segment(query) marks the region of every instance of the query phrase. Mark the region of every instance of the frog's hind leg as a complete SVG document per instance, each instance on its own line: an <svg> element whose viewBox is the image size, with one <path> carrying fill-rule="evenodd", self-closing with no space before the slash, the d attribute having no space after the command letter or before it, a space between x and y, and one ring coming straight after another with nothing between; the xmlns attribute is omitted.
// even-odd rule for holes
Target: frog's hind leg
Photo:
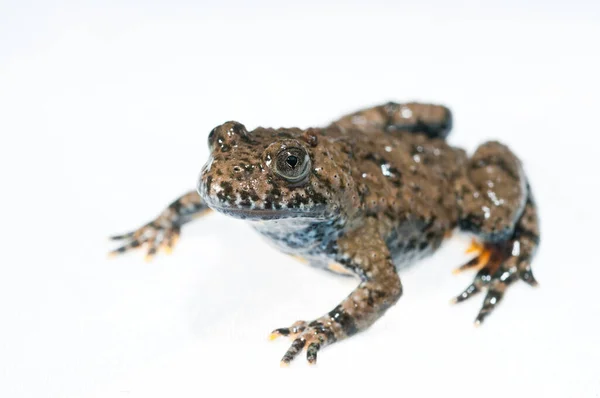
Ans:
<svg viewBox="0 0 600 398"><path fill-rule="evenodd" d="M462 302L484 289L488 290L482 307L475 321L476 325L480 324L495 308L502 299L508 286L520 279L533 286L538 285L531 269L531 262L539 242L539 232L537 222L535 203L530 199L520 220L511 239L497 243L484 243L481 251L469 264L475 261L483 265L476 275L473 282L459 295L452 300L453 303Z"/></svg>
<svg viewBox="0 0 600 398"><path fill-rule="evenodd" d="M539 227L536 207L530 187L527 183L519 161L504 145L493 142L482 145L472 158L466 180L459 184L459 204L462 208L461 229L475 234L482 243L473 247L479 255L457 270L478 269L474 281L452 302L461 302L486 289L487 293L482 307L475 321L478 326L495 308L502 299L507 288L519 278L534 287L537 283L531 271L531 262L539 243Z"/></svg>
<svg viewBox="0 0 600 398"><path fill-rule="evenodd" d="M382 130L391 133L399 132L420 133L426 134L429 138L438 138L445 139L448 135L452 127L452 115L450 110L444 106L431 104L418 103L414 102L408 103L401 103L389 102L389 103L361 110L343 117L332 124L344 128L357 128L363 130Z"/></svg>

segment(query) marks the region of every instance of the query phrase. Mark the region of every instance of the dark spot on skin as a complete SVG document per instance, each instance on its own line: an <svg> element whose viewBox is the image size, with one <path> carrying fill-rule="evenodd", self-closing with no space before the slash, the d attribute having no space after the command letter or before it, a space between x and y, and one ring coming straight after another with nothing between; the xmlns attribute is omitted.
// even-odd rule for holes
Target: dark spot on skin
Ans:
<svg viewBox="0 0 600 398"><path fill-rule="evenodd" d="M233 194L233 188L231 183L227 182L221 182L220 186L221 186L222 189L217 195L222 202L231 202L235 199L232 194Z"/></svg>
<svg viewBox="0 0 600 398"><path fill-rule="evenodd" d="M279 131L277 135L279 139L287 139L296 138L288 132L286 131Z"/></svg>
<svg viewBox="0 0 600 398"><path fill-rule="evenodd" d="M247 131L244 125L240 123L234 122L232 128L231 126L231 131L232 129L233 133L239 136L245 136L247 133Z"/></svg>
<svg viewBox="0 0 600 398"><path fill-rule="evenodd" d="M278 330L274 331L283 336L288 336L290 334L290 330L286 328L282 328L280 329L276 329Z"/></svg>
<svg viewBox="0 0 600 398"><path fill-rule="evenodd" d="M473 231L477 230L482 227L481 226L483 221L481 217L473 214L469 214L466 218L461 219L459 222L459 227L464 230L467 231Z"/></svg>
<svg viewBox="0 0 600 398"><path fill-rule="evenodd" d="M179 213L180 210L182 206L181 202L177 201L176 201L170 205L169 208L170 209L174 211L175 213Z"/></svg>
<svg viewBox="0 0 600 398"><path fill-rule="evenodd" d="M259 197L254 189L253 188L250 192L250 198L255 202L259 201L260 199L260 197Z"/></svg>
<svg viewBox="0 0 600 398"><path fill-rule="evenodd" d="M379 166L381 165L381 161L379 157L372 153L368 153L362 158L365 160L371 161L375 163Z"/></svg>
<svg viewBox="0 0 600 398"><path fill-rule="evenodd" d="M241 191L240 194L240 198L243 200L247 200L251 197L250 196L249 192L245 191Z"/></svg>
<svg viewBox="0 0 600 398"><path fill-rule="evenodd" d="M293 200L298 206L294 206L299 208L299 204L308 204L309 202L309 200L305 195L296 193L293 197Z"/></svg>
<svg viewBox="0 0 600 398"><path fill-rule="evenodd" d="M523 228L516 228L513 237L514 239L523 240L523 238L531 240L537 246L540 242L540 236L531 231L529 231Z"/></svg>
<svg viewBox="0 0 600 398"><path fill-rule="evenodd" d="M311 198L314 204L324 204L328 203L328 201L326 197L319 193L316 192L311 195Z"/></svg>
<svg viewBox="0 0 600 398"><path fill-rule="evenodd" d="M304 137L305 141L312 147L316 147L318 145L318 141L317 134L318 130L316 129L309 129L305 131Z"/></svg>
<svg viewBox="0 0 600 398"><path fill-rule="evenodd" d="M239 123L235 123L232 128L233 133L237 136L245 143L251 145L255 145L259 142L253 140L250 133L247 130L244 125Z"/></svg>
<svg viewBox="0 0 600 398"><path fill-rule="evenodd" d="M331 320L339 324L342 329L347 336L350 336L354 334L358 331L355 323L353 318L339 305L331 311L328 314Z"/></svg>
<svg viewBox="0 0 600 398"><path fill-rule="evenodd" d="M210 192L212 181L213 180L212 176L209 175L206 180L206 191L209 192Z"/></svg>
<svg viewBox="0 0 600 398"><path fill-rule="evenodd" d="M245 207L249 207L253 204L251 202L247 197L246 199L242 199L240 202L240 206Z"/></svg>
<svg viewBox="0 0 600 398"><path fill-rule="evenodd" d="M330 344L336 341L336 340L335 336L331 330L318 321L314 321L308 324L308 326L313 328L317 331L315 332L322 334L326 337L326 341Z"/></svg>

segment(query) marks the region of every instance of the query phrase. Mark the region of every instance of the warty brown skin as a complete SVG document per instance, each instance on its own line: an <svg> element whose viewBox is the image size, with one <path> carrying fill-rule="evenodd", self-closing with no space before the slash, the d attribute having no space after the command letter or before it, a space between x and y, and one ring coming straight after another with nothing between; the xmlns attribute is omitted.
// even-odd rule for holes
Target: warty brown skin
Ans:
<svg viewBox="0 0 600 398"><path fill-rule="evenodd" d="M455 228L474 234L479 240L477 257L459 269L477 268L478 272L472 284L454 300L459 302L486 288L487 294L475 324L480 324L499 302L510 284L519 279L535 286L530 264L539 243L539 230L535 204L519 159L505 146L497 142L486 142L469 158L463 150L450 146L445 140L452 126L451 112L443 106L414 103L389 103L345 116L325 128L300 129L296 128L258 128L250 132L239 122L226 122L209 133L210 158L202 170L197 193L193 190L172 203L157 219L130 233L114 238L127 240L114 254L145 245L150 258L160 248L171 249L183 224L211 209L250 222L254 228L284 252L305 259L314 266L357 276L360 282L356 289L330 312L310 322L299 321L287 328L275 329L273 336L283 335L295 338L281 362L286 365L306 347L308 362L315 363L320 348L366 329L395 304L403 292L398 269L436 250Z"/></svg>

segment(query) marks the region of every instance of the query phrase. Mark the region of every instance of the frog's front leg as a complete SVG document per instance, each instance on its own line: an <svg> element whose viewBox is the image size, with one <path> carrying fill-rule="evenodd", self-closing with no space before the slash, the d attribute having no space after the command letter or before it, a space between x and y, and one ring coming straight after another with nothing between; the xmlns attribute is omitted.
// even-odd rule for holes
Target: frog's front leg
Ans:
<svg viewBox="0 0 600 398"><path fill-rule="evenodd" d="M393 264L387 247L375 228L375 220L371 218L368 224L340 238L332 248L334 259L360 278L361 282L353 292L331 311L319 318L311 322L300 321L287 328L276 329L272 333L272 338L282 335L294 338L291 346L282 359L282 365L288 365L303 349L307 349L307 359L310 364L316 363L317 353L321 348L348 337L367 328L383 315L388 308L395 304L402 294L402 287L399 277Z"/></svg>
<svg viewBox="0 0 600 398"><path fill-rule="evenodd" d="M476 268L478 272L474 280L453 302L461 302L486 289L487 293L482 307L474 322L478 326L496 307L503 297L506 290L512 283L520 279L533 286L537 284L531 269L531 263L539 244L540 236L536 205L519 160L506 146L496 142L489 142L479 147L471 159L465 178L457 182L457 194L461 217L459 225L462 230L475 234L481 244L475 246L479 253L477 257L458 269L461 270Z"/></svg>
<svg viewBox="0 0 600 398"><path fill-rule="evenodd" d="M450 132L452 125L452 115L450 110L444 106L431 104L411 102L409 103L400 103L390 102L385 104L361 110L343 117L332 124L344 128L357 128L363 130L382 130L391 133L400 132L421 133L425 134L431 138L446 138Z"/></svg>
<svg viewBox="0 0 600 398"><path fill-rule="evenodd" d="M180 234L181 226L198 217L209 212L210 208L205 205L199 195L196 191L190 191L173 202L165 209L160 214L157 218L135 230L125 234L113 236L110 239L125 242L122 246L110 252L110 255L115 255L129 251L141 247L146 247L147 252L146 259L149 260L156 254L159 249L163 249L169 254L178 239Z"/></svg>

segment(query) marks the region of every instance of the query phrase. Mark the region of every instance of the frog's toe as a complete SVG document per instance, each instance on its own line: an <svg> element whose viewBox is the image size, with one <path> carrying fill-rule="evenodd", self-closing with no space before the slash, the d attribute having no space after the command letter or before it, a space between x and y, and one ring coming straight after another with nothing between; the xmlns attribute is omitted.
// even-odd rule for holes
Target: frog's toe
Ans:
<svg viewBox="0 0 600 398"><path fill-rule="evenodd" d="M269 340L274 340L280 336L284 336L294 338L304 331L308 323L304 321L297 321L289 327L284 328L280 328L273 330L269 336Z"/></svg>
<svg viewBox="0 0 600 398"><path fill-rule="evenodd" d="M294 340L288 350L284 355L281 360L281 366L288 366L291 361L297 357L299 353L303 350L306 344L306 339L299 337Z"/></svg>
<svg viewBox="0 0 600 398"><path fill-rule="evenodd" d="M475 326L479 326L483 321L496 307L503 298L505 290L510 284L516 280L516 276L513 270L505 270L501 273L505 276L499 275L495 275L490 284L482 306L474 322Z"/></svg>
<svg viewBox="0 0 600 398"><path fill-rule="evenodd" d="M139 237L141 238L136 238L109 252L109 256L114 256L125 253L131 251L140 247L147 242L147 238L143 237Z"/></svg>
<svg viewBox="0 0 600 398"><path fill-rule="evenodd" d="M485 287L488 285L492 278L492 276L499 268L505 256L502 249L490 244L483 245L480 245L477 250L478 255L468 262L453 271L454 274L468 270L476 269L478 271L472 283L459 295L454 298L451 302L456 303L464 301L478 293Z"/></svg>
<svg viewBox="0 0 600 398"><path fill-rule="evenodd" d="M318 342L313 342L308 345L307 352L307 359L308 363L312 365L316 364L317 356L317 354L321 347L321 344Z"/></svg>
<svg viewBox="0 0 600 398"><path fill-rule="evenodd" d="M491 256L493 252L491 246L482 244L475 240L473 240L470 246L465 253L478 253L475 257L466 263L459 267L453 270L453 274L457 274L469 270L481 270L489 264Z"/></svg>
<svg viewBox="0 0 600 398"><path fill-rule="evenodd" d="M312 339L313 341L307 339L303 337L299 337L293 341L290 347L283 357L280 364L283 368L289 366L290 362L294 359L301 353L304 348L306 348L307 354L306 353L307 360L310 365L316 365L317 355L321 347L321 342L318 338L314 337Z"/></svg>
<svg viewBox="0 0 600 398"><path fill-rule="evenodd" d="M326 326L319 323L309 324L303 321L298 321L288 328L282 328L274 330L270 335L270 339L274 339L280 336L287 336L293 339L290 347L281 359L281 366L287 366L306 348L306 356L308 363L312 365L316 364L318 351L323 347L334 340L333 335Z"/></svg>
<svg viewBox="0 0 600 398"><path fill-rule="evenodd" d="M529 263L519 267L519 271L518 272L519 278L530 285L534 287L538 286L538 282L535 278L532 272L531 267Z"/></svg>
<svg viewBox="0 0 600 398"><path fill-rule="evenodd" d="M161 250L168 254L172 252L173 247L177 241L179 236L179 227L174 227L167 230L159 232L152 237L148 242L148 247L145 259L149 261L155 256L157 252Z"/></svg>
<svg viewBox="0 0 600 398"><path fill-rule="evenodd" d="M136 232L137 231L132 231L124 234L116 235L114 235L109 237L110 240L114 240L116 241L128 239L132 238Z"/></svg>
<svg viewBox="0 0 600 398"><path fill-rule="evenodd" d="M478 272L473 282L460 294L452 299L450 303L458 303L466 300L480 292L488 279L489 279L489 270L484 268Z"/></svg>
<svg viewBox="0 0 600 398"><path fill-rule="evenodd" d="M459 295L452 300L453 304L464 301L485 289L487 292L482 306L475 320L475 325L479 326L484 320L497 306L502 299L506 290L513 282L522 277L517 266L517 257L513 256L509 248L512 246L508 244L485 244L480 256L476 257L477 261L484 261L483 265L476 275L473 282Z"/></svg>
<svg viewBox="0 0 600 398"><path fill-rule="evenodd" d="M109 252L109 256L113 256L131 251L143 247L147 248L145 258L148 262L156 255L158 251L162 250L169 254L180 236L180 227L177 225L162 226L154 222L150 222L137 230L125 234L113 236L109 239L126 242L122 246Z"/></svg>
<svg viewBox="0 0 600 398"><path fill-rule="evenodd" d="M145 254L144 260L148 262L152 260L156 254L161 244L160 240L156 238L150 240L147 245L146 256Z"/></svg>

